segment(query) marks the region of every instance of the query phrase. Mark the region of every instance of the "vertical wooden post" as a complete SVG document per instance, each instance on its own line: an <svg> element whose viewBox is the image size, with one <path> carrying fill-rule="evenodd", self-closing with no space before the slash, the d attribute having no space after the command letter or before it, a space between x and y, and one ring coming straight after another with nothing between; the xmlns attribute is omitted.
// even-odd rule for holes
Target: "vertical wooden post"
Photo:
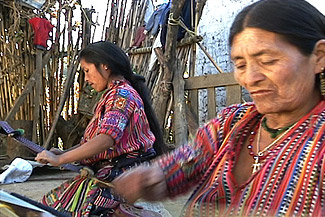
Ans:
<svg viewBox="0 0 325 217"><path fill-rule="evenodd" d="M172 80L175 67L176 55L176 43L179 26L168 25L167 31L166 42L166 46L164 58L164 69L165 71L161 83L159 84L161 88L158 89L157 94L158 97L153 99L153 108L157 111L161 111L157 113L157 117L159 122L162 127L164 123L163 123L166 112L167 106L167 102L170 95L171 90L168 86ZM182 8L186 0L180 0L178 1L172 1L171 12L169 12L173 14L173 19L178 19L181 13Z"/></svg>
<svg viewBox="0 0 325 217"><path fill-rule="evenodd" d="M43 51L39 49L36 49L36 68L35 72L37 73L36 76L35 92L34 105L33 121L32 140L33 141L37 143L37 126L41 126L39 125L40 121L40 104L42 96L40 95L44 92L40 89L42 89L42 55Z"/></svg>
<svg viewBox="0 0 325 217"><path fill-rule="evenodd" d="M184 69L185 67L181 65L181 61L177 59L176 64L176 69L173 77L174 95L174 119L175 141L175 145L180 146L187 143L188 134L186 115L186 105L185 101L184 90L185 82L183 78Z"/></svg>

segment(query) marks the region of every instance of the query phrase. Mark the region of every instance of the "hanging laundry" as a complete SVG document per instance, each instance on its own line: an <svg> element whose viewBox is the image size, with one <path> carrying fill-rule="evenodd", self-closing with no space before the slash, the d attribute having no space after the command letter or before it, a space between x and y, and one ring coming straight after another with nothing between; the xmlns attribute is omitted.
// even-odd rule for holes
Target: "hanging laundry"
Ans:
<svg viewBox="0 0 325 217"><path fill-rule="evenodd" d="M135 38L133 44L130 46L133 48L137 48L142 46L142 42L145 40L146 36L144 33L145 27L143 26L140 27L139 26L136 32Z"/></svg>
<svg viewBox="0 0 325 217"><path fill-rule="evenodd" d="M54 27L48 20L44 18L35 17L30 19L29 18L29 23L31 24L34 31L34 42L33 42L37 49L38 48L44 50L48 47L47 46L46 42L49 37L49 33L52 29Z"/></svg>
<svg viewBox="0 0 325 217"><path fill-rule="evenodd" d="M146 7L144 19L144 24L146 25L148 22L150 18L154 11L154 7L152 1L153 0L147 0L146 5Z"/></svg>
<svg viewBox="0 0 325 217"><path fill-rule="evenodd" d="M168 0L153 0L153 4L155 7L159 7L160 5L165 4L171 2Z"/></svg>
<svg viewBox="0 0 325 217"><path fill-rule="evenodd" d="M156 56L155 48L160 48L162 46L160 41L160 37L161 31L158 31L158 34L152 46L152 51L150 57L148 70L151 71L153 68L155 64L155 63L158 59L157 54Z"/></svg>
<svg viewBox="0 0 325 217"><path fill-rule="evenodd" d="M170 2L162 4L155 10L149 19L148 22L145 27L145 34L149 33L154 36L157 35L159 29L161 24L162 24L162 16L164 16L170 8L171 6L171 0Z"/></svg>
<svg viewBox="0 0 325 217"><path fill-rule="evenodd" d="M194 16L195 12L195 0L186 0L183 6L182 11L180 17L183 22L187 27L188 29L193 30L193 28L191 24L192 17L192 13ZM166 14L162 19L162 25L161 38L160 38L162 46L164 49L166 42L166 38L168 23L168 19L170 10L169 9L166 13ZM179 41L183 38L184 38L186 31L184 28L180 27L179 28L177 39L177 41ZM191 6L191 1L193 5L193 7L192 8ZM193 10L191 13L191 7Z"/></svg>

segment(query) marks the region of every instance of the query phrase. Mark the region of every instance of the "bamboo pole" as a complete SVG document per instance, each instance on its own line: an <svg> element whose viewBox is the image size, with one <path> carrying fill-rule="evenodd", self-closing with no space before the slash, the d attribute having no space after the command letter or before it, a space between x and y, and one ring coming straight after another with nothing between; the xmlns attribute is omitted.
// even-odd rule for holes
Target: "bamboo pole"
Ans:
<svg viewBox="0 0 325 217"><path fill-rule="evenodd" d="M205 54L211 62L220 73L224 73L223 71L217 64L213 58L203 46L199 43L197 43L201 49Z"/></svg>
<svg viewBox="0 0 325 217"><path fill-rule="evenodd" d="M105 39L104 38L105 28L107 20L109 8L110 8L110 0L107 0L106 10L104 19L102 32L101 36L101 40Z"/></svg>
<svg viewBox="0 0 325 217"><path fill-rule="evenodd" d="M3 76L4 75L0 74L0 98L1 96L0 101L0 118L3 119L5 115L5 109L4 111L5 103L3 84Z"/></svg>
<svg viewBox="0 0 325 217"><path fill-rule="evenodd" d="M25 82L24 73L24 68L21 66L19 66L18 71L20 76L19 77L18 88L17 93L18 91L18 98L21 95L22 91L22 87ZM20 119L22 120L26 120L24 109L24 106L21 106L20 109ZM21 59L22 57L22 47L17 43L17 54ZM24 60L21 60L21 64L22 62Z"/></svg>

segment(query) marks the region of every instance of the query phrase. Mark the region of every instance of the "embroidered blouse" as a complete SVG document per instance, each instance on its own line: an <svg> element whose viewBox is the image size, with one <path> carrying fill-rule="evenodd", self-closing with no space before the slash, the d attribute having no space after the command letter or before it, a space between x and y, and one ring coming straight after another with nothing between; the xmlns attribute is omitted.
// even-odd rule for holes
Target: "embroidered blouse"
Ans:
<svg viewBox="0 0 325 217"><path fill-rule="evenodd" d="M155 138L150 129L149 124L144 109L143 101L139 95L129 83L125 80L113 80L110 84L107 90L102 96L96 106L93 117L89 123L85 131L84 136L80 144L82 145L99 134L106 134L111 136L115 141L114 146L107 150L90 158L81 161L81 163L88 165L97 162L97 161L111 159L126 153L131 155L140 150L146 152L153 147L153 145Z"/></svg>
<svg viewBox="0 0 325 217"><path fill-rule="evenodd" d="M272 147L266 157L261 161L262 165L258 171L252 174L248 181L240 186L236 182L232 172L241 149L250 132L256 131L262 115L258 113L254 105L250 103L232 106L225 109L214 119L198 130L197 135L193 143L183 146L158 161L165 174L170 197L184 193L195 186L196 188L186 204L182 213L185 217L194 216L318 216L325 216L325 101L323 100L308 114L304 117L280 139Z"/></svg>

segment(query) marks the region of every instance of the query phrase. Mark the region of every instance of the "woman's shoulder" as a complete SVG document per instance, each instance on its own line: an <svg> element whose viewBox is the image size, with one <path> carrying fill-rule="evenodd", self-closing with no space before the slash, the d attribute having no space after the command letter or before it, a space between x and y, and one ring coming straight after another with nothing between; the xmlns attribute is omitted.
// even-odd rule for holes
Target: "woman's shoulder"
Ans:
<svg viewBox="0 0 325 217"><path fill-rule="evenodd" d="M249 116L249 114L254 114L257 112L255 104L252 102L246 102L244 103L231 105L221 110L214 119L210 120L206 125L221 125L230 124L232 125L241 119Z"/></svg>
<svg viewBox="0 0 325 217"><path fill-rule="evenodd" d="M106 97L115 98L122 98L130 100L132 100L139 97L138 96L138 95L134 88L132 87L128 81L124 80L113 80L111 83L109 88L106 93L105 92Z"/></svg>
<svg viewBox="0 0 325 217"><path fill-rule="evenodd" d="M219 112L217 116L228 114L231 114L235 113L240 114L249 112L253 110L255 111L256 109L255 104L252 102L246 102L244 103L238 104L234 104L227 107L223 109Z"/></svg>

